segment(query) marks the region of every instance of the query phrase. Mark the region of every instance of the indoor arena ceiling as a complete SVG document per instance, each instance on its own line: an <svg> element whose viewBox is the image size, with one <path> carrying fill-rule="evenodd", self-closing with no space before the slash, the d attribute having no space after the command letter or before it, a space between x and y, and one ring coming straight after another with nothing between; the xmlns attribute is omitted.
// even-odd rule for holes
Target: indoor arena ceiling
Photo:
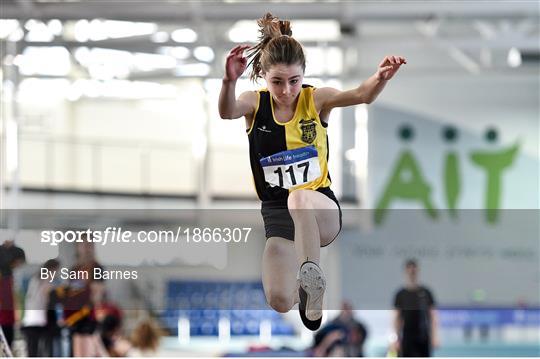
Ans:
<svg viewBox="0 0 540 359"><path fill-rule="evenodd" d="M17 44L17 53L21 53L26 47L59 46L72 50L82 46L90 48L110 49L141 53L157 53L165 47L180 46L190 52L202 46L211 49L210 69L204 76L218 76L222 67L222 60L227 51L237 43L255 41L254 36L242 38L242 34L256 35L254 20L269 11L280 17L306 23L307 35L301 42L308 47L335 47L344 51L343 60L347 55L345 51L352 50L357 52L349 67L344 61L342 77L353 71L362 71L363 66L371 69L376 61L389 50L402 53L430 53L429 57L409 67L417 66L470 73L506 69L509 50L515 48L522 53L523 63L537 65L540 52L539 7L536 1L509 1L392 1L388 2L362 1L189 1L135 0L106 1L95 0L1 0L0 18L17 20L22 31ZM80 21L87 21L92 26L103 20L143 23L154 26L149 32L112 38L96 36L96 31L83 40L74 37L72 31ZM59 21L64 29L45 41L27 37L29 19L43 23ZM178 40L170 35L177 29L190 29L194 38L188 41ZM170 72L158 71L131 76L170 76ZM330 34L332 30L312 31L323 26L336 29L335 36L321 37L321 33ZM198 63L192 54L184 63ZM231 33L241 34L235 41ZM295 37L299 27L294 25ZM165 35L160 40L155 35ZM251 27L242 27L247 22Z"/></svg>

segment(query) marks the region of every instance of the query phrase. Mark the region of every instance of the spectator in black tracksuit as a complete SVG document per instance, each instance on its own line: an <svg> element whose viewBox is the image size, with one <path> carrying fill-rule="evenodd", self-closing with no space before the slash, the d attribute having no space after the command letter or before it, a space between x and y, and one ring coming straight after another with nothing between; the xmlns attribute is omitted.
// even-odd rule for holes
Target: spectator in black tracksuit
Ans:
<svg viewBox="0 0 540 359"><path fill-rule="evenodd" d="M408 259L405 264L405 271L407 279L406 286L400 289L396 294L394 300L395 315L394 318L394 328L396 332L396 337L395 348L400 356L407 357L428 357L432 355L432 350L438 346L437 321L437 317L435 307L436 303L434 297L431 292L427 287L419 285L417 280L418 274L418 265L415 259Z"/></svg>

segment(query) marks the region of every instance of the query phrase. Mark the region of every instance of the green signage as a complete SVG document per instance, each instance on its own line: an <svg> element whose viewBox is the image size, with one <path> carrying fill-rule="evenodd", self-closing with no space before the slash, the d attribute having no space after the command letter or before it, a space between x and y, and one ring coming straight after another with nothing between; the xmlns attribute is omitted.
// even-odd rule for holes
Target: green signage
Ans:
<svg viewBox="0 0 540 359"><path fill-rule="evenodd" d="M400 153L382 194L377 202L374 215L375 224L382 224L393 201L398 200L406 200L416 202L422 206L430 218L437 218L438 212L434 205L431 197L432 189L422 172L419 164L411 151L405 150ZM486 218L489 223L495 223L498 218L502 188L502 179L504 171L511 166L519 149L519 143L499 151L473 151L470 155L471 161L485 173L486 182L484 195L485 201ZM447 207L451 216L455 218L457 214L456 210L461 192L461 174L459 170L459 160L456 152L448 152L445 157L443 174L444 192ZM400 129L400 137L404 140L410 140L413 136L412 130L408 126ZM444 133L445 140L454 141L457 136L455 129L447 128ZM495 130L491 129L486 134L487 141L494 141L497 136Z"/></svg>

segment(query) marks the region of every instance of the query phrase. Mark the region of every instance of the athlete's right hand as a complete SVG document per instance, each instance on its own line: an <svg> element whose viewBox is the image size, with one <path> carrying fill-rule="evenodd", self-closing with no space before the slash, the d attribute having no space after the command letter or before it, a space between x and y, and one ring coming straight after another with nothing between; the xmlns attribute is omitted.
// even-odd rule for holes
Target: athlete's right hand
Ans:
<svg viewBox="0 0 540 359"><path fill-rule="evenodd" d="M247 58L243 56L243 52L252 46L249 45L238 45L231 50L228 55L226 59L225 71L225 80L236 81L242 74L245 70L247 66Z"/></svg>

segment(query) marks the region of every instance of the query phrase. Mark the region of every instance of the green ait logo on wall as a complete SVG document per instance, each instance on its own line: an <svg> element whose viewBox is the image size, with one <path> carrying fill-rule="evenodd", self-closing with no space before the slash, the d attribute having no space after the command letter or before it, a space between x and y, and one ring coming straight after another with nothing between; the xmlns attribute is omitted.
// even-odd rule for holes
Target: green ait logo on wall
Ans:
<svg viewBox="0 0 540 359"><path fill-rule="evenodd" d="M431 218L438 218L438 212L432 201L432 189L422 172L419 163L410 150L402 150L392 170L383 192L377 202L374 214L375 224L382 224L385 219L389 208L395 200L406 200L420 204ZM497 222L503 184L502 179L504 172L512 165L519 150L519 143L510 147L496 151L473 151L469 154L469 158L472 163L485 173L485 185L484 200L487 222L492 223ZM459 158L456 152L448 151L444 158L444 171L443 175L444 195L449 214L453 217L457 216L456 206L460 197L462 185L460 171ZM443 132L444 141L451 142L456 141L458 136L457 130L452 127L446 127ZM413 129L406 125L400 128L399 135L403 141L410 141L413 137ZM485 136L486 141L495 142L498 136L496 129L487 129Z"/></svg>

